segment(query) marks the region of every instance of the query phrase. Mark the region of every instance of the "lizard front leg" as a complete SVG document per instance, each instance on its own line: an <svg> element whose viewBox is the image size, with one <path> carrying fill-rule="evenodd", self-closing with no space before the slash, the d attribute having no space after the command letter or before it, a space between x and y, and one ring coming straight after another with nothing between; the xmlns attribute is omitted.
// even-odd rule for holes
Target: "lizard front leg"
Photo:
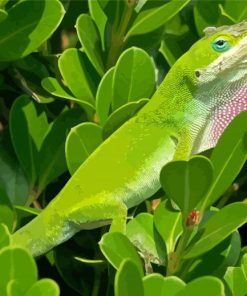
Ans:
<svg viewBox="0 0 247 296"><path fill-rule="evenodd" d="M125 233L126 227L127 208L125 204L117 199L112 197L107 196L107 198L102 196L85 200L78 204L74 210L67 214L66 220L75 225L79 229L91 229L99 227L111 223L110 231L114 231L121 232Z"/></svg>

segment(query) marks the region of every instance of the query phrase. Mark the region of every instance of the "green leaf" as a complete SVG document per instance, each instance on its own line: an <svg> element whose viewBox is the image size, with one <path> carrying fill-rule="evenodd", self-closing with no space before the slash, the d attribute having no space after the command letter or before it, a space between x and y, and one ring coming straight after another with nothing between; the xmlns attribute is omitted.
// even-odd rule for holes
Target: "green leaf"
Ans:
<svg viewBox="0 0 247 296"><path fill-rule="evenodd" d="M223 8L223 10L229 17L230 15L230 19L235 23L241 22L243 20L247 18L247 10L246 3L242 1L230 1L228 0L224 2L224 6L221 5L221 8ZM221 11L222 13L222 10Z"/></svg>
<svg viewBox="0 0 247 296"><path fill-rule="evenodd" d="M226 11L222 5L223 4L219 4L219 8L221 15L227 18L230 22L235 23L237 22L236 19L235 19L231 16L231 12L230 14L227 12Z"/></svg>
<svg viewBox="0 0 247 296"><path fill-rule="evenodd" d="M97 0L95 1L89 1L88 3L90 14L95 22L98 28L101 40L101 45L103 50L105 50L105 29L107 21L107 18L100 5L98 1Z"/></svg>
<svg viewBox="0 0 247 296"><path fill-rule="evenodd" d="M41 211L40 209L37 209L25 206L15 206L16 218L16 225L15 229L18 229L26 224L36 217Z"/></svg>
<svg viewBox="0 0 247 296"><path fill-rule="evenodd" d="M170 252L174 251L176 243L179 237L182 232L182 228L181 213L177 211L173 211L175 210L170 206L169 200L164 200L166 201L161 202L155 210L154 215L154 223L157 230L162 238L166 244L167 253L169 254Z"/></svg>
<svg viewBox="0 0 247 296"><path fill-rule="evenodd" d="M225 2L226 1L219 0L216 0L212 1L198 1L195 3L194 10L194 17L196 28L200 36L204 36L203 30L207 27L211 26L215 26L217 27L221 25L227 25L226 20L225 18L223 23L221 20L221 17L220 12L218 8L220 3L221 4Z"/></svg>
<svg viewBox="0 0 247 296"><path fill-rule="evenodd" d="M75 252L75 248L71 248L71 244L68 243L60 245L56 248L55 247L54 253L56 268L58 271L60 276L67 285L77 291L80 296L80 293L85 295L88 291L88 287L87 282L85 285L83 278L83 274L82 272L85 265L82 265L79 261L74 259L74 257L79 253ZM81 253L82 249L80 247L80 255ZM75 246L78 248L78 245ZM74 243L72 246L74 247ZM73 244L73 239L72 242Z"/></svg>
<svg viewBox="0 0 247 296"><path fill-rule="evenodd" d="M241 266L245 275L246 279L247 277L247 254L244 254L241 261Z"/></svg>
<svg viewBox="0 0 247 296"><path fill-rule="evenodd" d="M21 283L17 282L19 281L14 280L10 280L7 285L6 290L7 292L7 296L18 296L22 294Z"/></svg>
<svg viewBox="0 0 247 296"><path fill-rule="evenodd" d="M135 101L144 98L149 98L152 94L154 90L155 86L155 70L154 65L151 59L147 53L141 49L133 47L126 50L119 58L115 68L113 80L113 89L114 89L112 106L114 111L115 110L128 102Z"/></svg>
<svg viewBox="0 0 247 296"><path fill-rule="evenodd" d="M0 10L0 23L5 20L8 16L8 14L5 10L1 9Z"/></svg>
<svg viewBox="0 0 247 296"><path fill-rule="evenodd" d="M26 57L22 59L15 61L14 64L19 70L23 70L41 79L49 75L49 72L47 68L46 64L42 63L37 53L33 53L33 54Z"/></svg>
<svg viewBox="0 0 247 296"><path fill-rule="evenodd" d="M189 247L184 257L185 259L196 257L208 251L214 247L222 241L238 228L242 225L247 222L247 204L237 202L228 205L213 215L205 224L199 232L194 239L197 241L191 243L191 247Z"/></svg>
<svg viewBox="0 0 247 296"><path fill-rule="evenodd" d="M247 293L247 279L241 267L228 267L228 268L224 277L225 280L230 289L231 289L232 295L237 296L245 296Z"/></svg>
<svg viewBox="0 0 247 296"><path fill-rule="evenodd" d="M1 9L5 9L5 7L7 3L9 0L1 0L0 7Z"/></svg>
<svg viewBox="0 0 247 296"><path fill-rule="evenodd" d="M67 99L76 102L82 107L86 110L89 110L89 112L93 112L94 110L94 106L86 101L78 99L74 97L65 90L60 84L56 78L50 77L45 77L41 82L41 84L43 88L54 96L64 99Z"/></svg>
<svg viewBox="0 0 247 296"><path fill-rule="evenodd" d="M189 0L173 0L159 7L150 9L139 13L132 26L128 32L125 38L127 38L131 36L132 35L142 34L147 33L153 31L163 25L167 22L173 17L189 3Z"/></svg>
<svg viewBox="0 0 247 296"><path fill-rule="evenodd" d="M175 161L171 162L164 166L162 170L161 169L160 180L161 184L170 199L171 198L179 206L184 216L184 219L186 219L188 215L197 205L202 199L205 195L212 181L213 175L213 169L210 161L205 157L200 156L196 156L187 161Z"/></svg>
<svg viewBox="0 0 247 296"><path fill-rule="evenodd" d="M194 260L191 268L187 272L186 276L186 280L190 280L206 275L212 275L221 278L224 274L228 266L234 266L237 262L239 258L241 247L241 242L239 233L237 231L224 240L208 252Z"/></svg>
<svg viewBox="0 0 247 296"><path fill-rule="evenodd" d="M161 42L164 37L164 27L159 27L159 28L152 32L140 35L136 35L132 36L131 35L129 39L127 39L126 48L135 47L141 48L146 51L149 55L154 57L157 62L156 66L160 67L159 56L153 56L153 53L157 51L157 48L159 48Z"/></svg>
<svg viewBox="0 0 247 296"><path fill-rule="evenodd" d="M176 294L176 296L190 296L194 295L207 296L211 295L216 296L225 296L223 283L217 278L215 277L206 276L197 279L191 282L183 289Z"/></svg>
<svg viewBox="0 0 247 296"><path fill-rule="evenodd" d="M43 279L38 281L34 284L32 286L27 292L25 295L26 296L59 296L59 288L56 282L50 279Z"/></svg>
<svg viewBox="0 0 247 296"><path fill-rule="evenodd" d="M8 133L4 133L2 138L0 142L0 191L4 191L3 192L11 202L13 204L17 204L21 205L25 204L28 197L29 187L28 182L21 167L14 154L12 146L10 142L9 135Z"/></svg>
<svg viewBox="0 0 247 296"><path fill-rule="evenodd" d="M38 154L44 135L47 130L48 126L46 115L40 108L34 104L28 96L23 95L16 100L12 106L10 113L10 130L12 142L16 153L19 160L28 177L30 183L34 184L36 180L37 174Z"/></svg>
<svg viewBox="0 0 247 296"><path fill-rule="evenodd" d="M2 223L6 225L10 231L12 231L14 223L14 211L12 206L5 192L0 188L0 223Z"/></svg>
<svg viewBox="0 0 247 296"><path fill-rule="evenodd" d="M5 247L9 246L11 242L11 237L7 226L3 224L0 223L0 253L2 248L3 249Z"/></svg>
<svg viewBox="0 0 247 296"><path fill-rule="evenodd" d="M77 49L72 48L64 51L60 57L58 61L58 66L63 78L66 85L77 99L88 102L91 104L94 104L94 92L95 86L93 81L89 74L88 69L91 66L83 53Z"/></svg>
<svg viewBox="0 0 247 296"><path fill-rule="evenodd" d="M114 23L119 24L123 12L125 8L125 4L124 1L120 1L104 0L97 0L101 8L104 12L104 13L107 17L107 20L112 26ZM118 11L121 13L116 13L116 11Z"/></svg>
<svg viewBox="0 0 247 296"><path fill-rule="evenodd" d="M163 250L163 258L160 258L157 248L156 243L154 236L153 221L153 215L146 213L142 213L138 215L127 224L126 233L127 236L136 248L141 252L142 256L147 263L153 262L159 265L164 265L165 257L165 250Z"/></svg>
<svg viewBox="0 0 247 296"><path fill-rule="evenodd" d="M65 143L66 137L71 128L81 122L83 118L83 115L80 109L71 109L64 112L59 115L50 127L47 132L41 147L39 155L39 159L42 160L39 164L39 178L38 182L39 190L43 189L52 181L66 171L67 167L66 165L65 152Z"/></svg>
<svg viewBox="0 0 247 296"><path fill-rule="evenodd" d="M28 254L26 250L16 247L9 247L1 250L0 253L0 267L1 265L0 274L0 295L6 295L6 291L7 285L10 281L15 281L20 283L19 288L21 288L21 295L25 294L25 293L30 287L30 286L34 284L37 279L38 273L37 275L37 270L35 262L31 255Z"/></svg>
<svg viewBox="0 0 247 296"><path fill-rule="evenodd" d="M184 288L185 287L185 283L181 280L178 278L174 276L170 276L165 278L159 274L157 274L153 273L153 274L148 275L143 278L144 292L144 296L149 296L154 295L165 296L167 295L172 296L176 296L178 292Z"/></svg>
<svg viewBox="0 0 247 296"><path fill-rule="evenodd" d="M107 120L110 110L111 103L113 99L113 82L114 68L111 68L111 69L107 71L105 75L103 76L101 81L98 87L96 95L96 112L99 119L100 124L103 126Z"/></svg>
<svg viewBox="0 0 247 296"><path fill-rule="evenodd" d="M24 93L28 94L33 99L37 102L42 103L50 103L54 101L53 97L43 89L40 85L40 79L36 77L34 73L31 73L24 70L18 70L16 67L14 70L10 69L10 74L13 78L14 81L19 88L23 89Z"/></svg>
<svg viewBox="0 0 247 296"><path fill-rule="evenodd" d="M66 157L67 165L71 175L76 171L79 167L89 156L103 141L102 136L102 128L97 125L92 123L86 122L88 123L83 123L72 128L66 140Z"/></svg>
<svg viewBox="0 0 247 296"><path fill-rule="evenodd" d="M49 92L53 95L61 98L78 101L78 102L82 102L81 101L77 99L67 92L61 85L56 78L51 77L47 77L42 80L41 84L44 89Z"/></svg>
<svg viewBox="0 0 247 296"><path fill-rule="evenodd" d="M149 0L139 0L136 5L134 9L137 13L139 13L143 7Z"/></svg>
<svg viewBox="0 0 247 296"><path fill-rule="evenodd" d="M166 60L171 68L176 61L183 53L183 51L176 39L174 37L172 38L167 37L163 40L162 41L159 50L162 54Z"/></svg>
<svg viewBox="0 0 247 296"><path fill-rule="evenodd" d="M32 97L37 101L41 103L49 103L54 101L51 95L47 92L40 86L41 80L45 77L49 76L49 72L46 67L45 64L40 61L38 54L33 54L15 62L14 63L14 68L12 71L10 68L10 74L13 78L16 84Z"/></svg>
<svg viewBox="0 0 247 296"><path fill-rule="evenodd" d="M119 269L117 272L115 280L115 290L115 296L144 296L143 286L142 281L142 275L139 270L135 263L129 259L125 259L120 265Z"/></svg>
<svg viewBox="0 0 247 296"><path fill-rule="evenodd" d="M25 1L20 1L11 7L8 11L8 17L0 23L0 61L9 61L16 60L29 54L41 45L45 40L49 38L56 29L61 21L64 14L64 10L62 5L58 0L51 1L47 0L41 1L33 1L23 0Z"/></svg>
<svg viewBox="0 0 247 296"><path fill-rule="evenodd" d="M115 232L110 232L112 233L107 233L104 235L99 243L101 251L110 263L118 270L123 260L128 258L132 260L136 265L140 274L143 275L142 263L134 247L127 237L125 236L121 233Z"/></svg>
<svg viewBox="0 0 247 296"><path fill-rule="evenodd" d="M247 132L247 128L246 124L247 120L247 111L243 111L236 117L233 120L227 127L218 142L212 153L211 157L211 161L213 165L214 169L214 178L211 186L205 198L205 202L206 207L212 205L227 189L238 175L246 160L247 154L247 142L245 136Z"/></svg>
<svg viewBox="0 0 247 296"><path fill-rule="evenodd" d="M110 115L105 124L103 128L103 132L104 138L110 137L109 136L129 119L135 115L149 100L150 99L141 99L139 100L134 102L130 102L123 105L116 110Z"/></svg>
<svg viewBox="0 0 247 296"><path fill-rule="evenodd" d="M78 17L76 24L77 33L80 41L83 46L83 49L87 55L90 61L95 68L99 75L103 76L105 71L104 68L103 59L102 61L103 54L101 46L101 42L99 34L96 26L94 22L90 16L86 14L83 14Z"/></svg>

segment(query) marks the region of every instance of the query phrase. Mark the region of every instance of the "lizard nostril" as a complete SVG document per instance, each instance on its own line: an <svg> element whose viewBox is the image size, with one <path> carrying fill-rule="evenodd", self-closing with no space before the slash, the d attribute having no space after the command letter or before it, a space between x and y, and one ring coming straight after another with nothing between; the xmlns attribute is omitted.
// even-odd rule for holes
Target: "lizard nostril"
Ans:
<svg viewBox="0 0 247 296"><path fill-rule="evenodd" d="M195 75L198 79L199 78L201 74L199 70L197 70L195 71Z"/></svg>

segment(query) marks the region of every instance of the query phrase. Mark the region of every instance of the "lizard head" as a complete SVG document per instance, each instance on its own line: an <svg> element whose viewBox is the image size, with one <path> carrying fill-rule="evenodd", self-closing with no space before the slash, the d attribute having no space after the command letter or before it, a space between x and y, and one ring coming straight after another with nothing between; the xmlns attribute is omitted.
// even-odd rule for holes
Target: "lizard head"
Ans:
<svg viewBox="0 0 247 296"><path fill-rule="evenodd" d="M193 152L199 152L215 146L221 134L234 117L247 108L247 21L242 22L231 26L224 26L217 28L213 27L209 27L204 30L205 36L191 47L186 60L190 60L189 66L190 75L193 76L191 80L195 90L193 97L197 103L197 108L203 119L200 125L200 129L194 145Z"/></svg>

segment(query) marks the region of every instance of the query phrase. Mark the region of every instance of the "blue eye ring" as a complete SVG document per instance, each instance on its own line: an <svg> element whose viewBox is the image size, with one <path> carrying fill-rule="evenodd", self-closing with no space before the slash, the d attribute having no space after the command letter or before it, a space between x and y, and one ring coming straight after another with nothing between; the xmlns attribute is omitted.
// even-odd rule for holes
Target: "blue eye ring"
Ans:
<svg viewBox="0 0 247 296"><path fill-rule="evenodd" d="M227 40L223 39L225 38L220 37L213 41L212 46L215 51L220 52L224 52L228 50L229 48L230 50L230 45Z"/></svg>

